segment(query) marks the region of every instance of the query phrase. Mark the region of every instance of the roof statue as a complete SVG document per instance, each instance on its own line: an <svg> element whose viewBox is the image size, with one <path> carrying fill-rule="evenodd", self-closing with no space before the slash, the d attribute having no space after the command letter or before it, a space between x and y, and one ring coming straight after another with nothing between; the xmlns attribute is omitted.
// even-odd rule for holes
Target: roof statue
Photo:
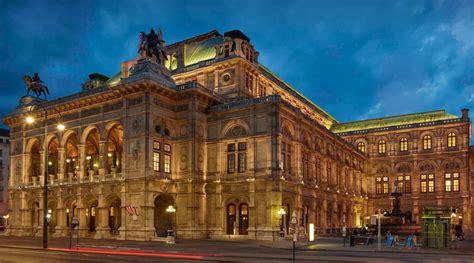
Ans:
<svg viewBox="0 0 474 263"><path fill-rule="evenodd" d="M23 76L23 80L25 81L26 89L27 87L27 92L26 96L28 96L31 90L35 93L38 98L43 94L46 101L46 95L50 95L48 88L43 83L38 74L38 73L35 72L33 76L33 77L26 75Z"/></svg>
<svg viewBox="0 0 474 263"><path fill-rule="evenodd" d="M167 56L165 50L164 42L161 29L159 28L157 34L152 28L149 34L145 34L144 32L141 32L139 38L139 47L138 51L140 59L145 57L150 58L154 61L161 65L164 65L164 61L167 60Z"/></svg>

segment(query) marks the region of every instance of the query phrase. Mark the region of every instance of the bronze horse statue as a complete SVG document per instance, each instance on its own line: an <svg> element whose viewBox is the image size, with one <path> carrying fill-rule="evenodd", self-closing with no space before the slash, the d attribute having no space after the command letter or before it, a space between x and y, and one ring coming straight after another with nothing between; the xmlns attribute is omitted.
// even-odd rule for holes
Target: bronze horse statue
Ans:
<svg viewBox="0 0 474 263"><path fill-rule="evenodd" d="M23 79L27 88L27 96L29 95L30 91L34 92L38 98L43 94L46 101L46 95L50 95L49 90L43 83L39 77L37 73L35 73L32 78L31 76L25 75L24 74Z"/></svg>
<svg viewBox="0 0 474 263"><path fill-rule="evenodd" d="M167 55L165 51L164 42L162 34L161 29L158 29L158 35L152 28L149 34L146 34L143 32L140 33L139 42L139 48L138 52L141 56L145 57L154 58L158 64L164 65L165 60L167 60Z"/></svg>

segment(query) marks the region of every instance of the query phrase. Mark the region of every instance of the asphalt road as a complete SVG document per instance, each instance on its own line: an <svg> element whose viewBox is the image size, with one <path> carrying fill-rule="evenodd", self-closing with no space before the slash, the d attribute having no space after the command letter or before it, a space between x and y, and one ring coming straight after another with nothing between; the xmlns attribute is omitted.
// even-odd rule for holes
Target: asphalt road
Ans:
<svg viewBox="0 0 474 263"><path fill-rule="evenodd" d="M232 256L228 255L223 255L220 257L207 258L199 261L195 260L170 259L154 257L128 256L118 255L108 255L81 253L62 252L38 250L20 248L0 248L0 263L27 262L37 263L82 262L112 262L116 263L129 262L243 262L268 263L291 262L291 252L284 253L280 250L270 254L266 254L270 251L260 251L264 253L243 253L246 251L241 251L241 256L236 255ZM435 255L388 253L370 253L350 252L320 251L316 252L308 251L297 251L297 262L385 262L457 262L474 262L474 256L458 255Z"/></svg>

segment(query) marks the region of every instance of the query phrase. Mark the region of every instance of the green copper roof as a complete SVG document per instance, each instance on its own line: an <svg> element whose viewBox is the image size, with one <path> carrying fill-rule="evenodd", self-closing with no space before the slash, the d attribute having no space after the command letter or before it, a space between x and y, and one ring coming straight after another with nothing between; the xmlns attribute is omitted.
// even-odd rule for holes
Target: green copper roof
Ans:
<svg viewBox="0 0 474 263"><path fill-rule="evenodd" d="M453 115L447 114L445 110L438 110L434 111L402 115L381 118L364 120L336 124L331 127L331 130L335 133L347 132L354 131L388 127L401 125L405 125L417 123L423 123L442 120L460 118Z"/></svg>
<svg viewBox="0 0 474 263"><path fill-rule="evenodd" d="M214 46L223 41L223 37L219 36L218 37L210 38L197 43L184 44L184 51L185 55L184 60L184 65L187 66L195 64L199 62L215 58L216 56L216 50Z"/></svg>
<svg viewBox="0 0 474 263"><path fill-rule="evenodd" d="M108 80L107 80L106 84L112 86L118 83L119 81L120 83L121 77L121 71L120 71L112 77Z"/></svg>
<svg viewBox="0 0 474 263"><path fill-rule="evenodd" d="M301 93L289 84L274 73L269 69L263 65L261 64L259 64L260 67L275 78L281 82L297 94L303 98L307 101L312 105L318 109L325 114L333 121L337 124L337 120L324 110L316 104L306 97Z"/></svg>

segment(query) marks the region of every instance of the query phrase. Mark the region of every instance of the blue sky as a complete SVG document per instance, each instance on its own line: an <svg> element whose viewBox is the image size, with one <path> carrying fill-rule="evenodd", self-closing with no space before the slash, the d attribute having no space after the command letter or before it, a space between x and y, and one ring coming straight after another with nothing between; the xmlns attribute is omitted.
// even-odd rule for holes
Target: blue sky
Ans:
<svg viewBox="0 0 474 263"><path fill-rule="evenodd" d="M88 74L97 72L110 76L119 71L121 62L135 57L139 32L161 26L167 43L171 43L216 29L221 33L238 28L247 35L260 53L260 61L340 121L348 121L439 109L444 109L453 114L460 115L459 109L466 107L472 109L474 104L474 2L457 0L443 1L328 1L93 1L0 1L0 116L4 116L14 108L25 91L22 76L37 71L53 93L51 99L79 91Z"/></svg>

